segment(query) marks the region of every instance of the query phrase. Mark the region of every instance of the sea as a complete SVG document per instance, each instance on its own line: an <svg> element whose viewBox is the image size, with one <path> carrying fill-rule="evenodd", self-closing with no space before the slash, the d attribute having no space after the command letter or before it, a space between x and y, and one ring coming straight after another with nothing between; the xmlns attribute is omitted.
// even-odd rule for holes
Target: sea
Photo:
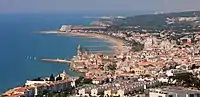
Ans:
<svg viewBox="0 0 200 97"><path fill-rule="evenodd" d="M40 34L37 32L44 31L51 31L58 30L63 24L76 25L89 25L89 23L95 19L87 18L82 18L87 15L73 14L0 14L0 93L5 92L5 91L17 86L23 86L26 80L30 80L34 78L50 76L52 74L56 75L60 73L64 70L70 76L82 76L82 74L71 71L67 64L47 63L40 61L40 59L45 58L52 58L69 59L76 55L77 51L77 47L79 44L84 47L91 46L99 46L97 45L106 46L113 45L102 40L92 38L82 37L77 37L67 36L52 34ZM98 50L107 50L110 48L101 48Z"/></svg>

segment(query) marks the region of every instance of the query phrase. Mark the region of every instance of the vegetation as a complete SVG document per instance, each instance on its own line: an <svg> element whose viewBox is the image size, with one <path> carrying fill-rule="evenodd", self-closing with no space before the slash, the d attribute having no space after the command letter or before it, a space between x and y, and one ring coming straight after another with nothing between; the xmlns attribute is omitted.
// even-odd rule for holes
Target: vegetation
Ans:
<svg viewBox="0 0 200 97"><path fill-rule="evenodd" d="M200 81L197 77L197 76L191 73L187 73L189 72L185 73L181 73L177 74L172 77L168 78L171 79L176 80L176 81L175 85L187 87L194 87L200 89Z"/></svg>
<svg viewBox="0 0 200 97"><path fill-rule="evenodd" d="M138 42L133 42L132 45L132 50L135 51L139 51L143 50L144 46L145 45Z"/></svg>
<svg viewBox="0 0 200 97"><path fill-rule="evenodd" d="M88 78L83 80L83 84L92 84L92 79Z"/></svg>
<svg viewBox="0 0 200 97"><path fill-rule="evenodd" d="M54 78L53 74L51 74L49 81L55 81L55 76Z"/></svg>
<svg viewBox="0 0 200 97"><path fill-rule="evenodd" d="M195 65L197 64L193 64L192 63L191 70L196 69L198 69L200 67Z"/></svg>
<svg viewBox="0 0 200 97"><path fill-rule="evenodd" d="M81 76L75 81L75 84L78 86L82 86L84 84L92 84L92 79L88 78L85 78Z"/></svg>
<svg viewBox="0 0 200 97"><path fill-rule="evenodd" d="M166 22L166 18L183 17L189 17L200 16L200 12L198 11L191 11L187 12L172 13L158 14L153 14L139 15L132 17L128 17L124 19L114 19L113 22L113 27L109 27L113 29L120 26L121 27L133 26L137 27L135 26L141 26L137 29L144 29L142 28L153 30L172 29L176 29L178 30L183 29L187 29L187 28L189 29L193 27L194 25L193 23L189 22L180 22L172 24L167 24Z"/></svg>
<svg viewBox="0 0 200 97"><path fill-rule="evenodd" d="M60 75L56 78L56 81L62 80L62 76L61 78Z"/></svg>
<svg viewBox="0 0 200 97"><path fill-rule="evenodd" d="M113 63L109 65L108 66L108 70L114 71L115 69L116 71L116 65L117 64Z"/></svg>
<svg viewBox="0 0 200 97"><path fill-rule="evenodd" d="M43 81L39 76L38 78L31 80L34 81Z"/></svg>
<svg viewBox="0 0 200 97"><path fill-rule="evenodd" d="M80 76L75 82L75 83L77 86L81 85L81 83L84 79L84 77Z"/></svg>

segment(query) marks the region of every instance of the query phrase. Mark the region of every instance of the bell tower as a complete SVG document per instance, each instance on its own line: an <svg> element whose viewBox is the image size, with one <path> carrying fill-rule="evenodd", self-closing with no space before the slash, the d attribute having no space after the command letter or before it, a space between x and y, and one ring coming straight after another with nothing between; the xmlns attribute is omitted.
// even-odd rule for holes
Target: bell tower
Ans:
<svg viewBox="0 0 200 97"><path fill-rule="evenodd" d="M82 55L81 47L82 46L78 45L77 50L77 54L78 56Z"/></svg>

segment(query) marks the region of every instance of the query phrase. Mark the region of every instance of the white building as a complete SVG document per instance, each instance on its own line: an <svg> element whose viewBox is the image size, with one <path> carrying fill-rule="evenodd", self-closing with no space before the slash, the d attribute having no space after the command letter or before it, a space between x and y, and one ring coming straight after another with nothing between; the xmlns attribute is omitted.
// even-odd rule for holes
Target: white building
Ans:
<svg viewBox="0 0 200 97"><path fill-rule="evenodd" d="M176 93L164 91L157 89L153 89L149 91L149 97L177 97Z"/></svg>
<svg viewBox="0 0 200 97"><path fill-rule="evenodd" d="M50 82L48 81L35 81L27 80L25 84L27 86L33 85L36 84L45 84Z"/></svg>
<svg viewBox="0 0 200 97"><path fill-rule="evenodd" d="M104 97L110 97L112 95L111 90L108 90L104 91Z"/></svg>
<svg viewBox="0 0 200 97"><path fill-rule="evenodd" d="M92 89L91 92L91 96L97 97L98 91L97 89Z"/></svg>
<svg viewBox="0 0 200 97"><path fill-rule="evenodd" d="M85 96L86 94L85 93L85 89L82 89L77 92L79 93L78 96Z"/></svg>
<svg viewBox="0 0 200 97"><path fill-rule="evenodd" d="M71 30L71 27L73 26L69 25L62 25L60 29L60 31L64 32L68 30Z"/></svg>
<svg viewBox="0 0 200 97"><path fill-rule="evenodd" d="M118 90L117 93L120 97L124 97L124 90Z"/></svg>

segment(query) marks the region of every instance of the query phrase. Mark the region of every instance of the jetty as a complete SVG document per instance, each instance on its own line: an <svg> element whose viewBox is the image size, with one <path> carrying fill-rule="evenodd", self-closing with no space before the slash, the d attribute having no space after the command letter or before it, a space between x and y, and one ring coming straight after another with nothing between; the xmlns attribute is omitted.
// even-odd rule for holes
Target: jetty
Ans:
<svg viewBox="0 0 200 97"><path fill-rule="evenodd" d="M68 60L58 59L41 59L41 61L47 62L60 63L70 63L72 62Z"/></svg>

